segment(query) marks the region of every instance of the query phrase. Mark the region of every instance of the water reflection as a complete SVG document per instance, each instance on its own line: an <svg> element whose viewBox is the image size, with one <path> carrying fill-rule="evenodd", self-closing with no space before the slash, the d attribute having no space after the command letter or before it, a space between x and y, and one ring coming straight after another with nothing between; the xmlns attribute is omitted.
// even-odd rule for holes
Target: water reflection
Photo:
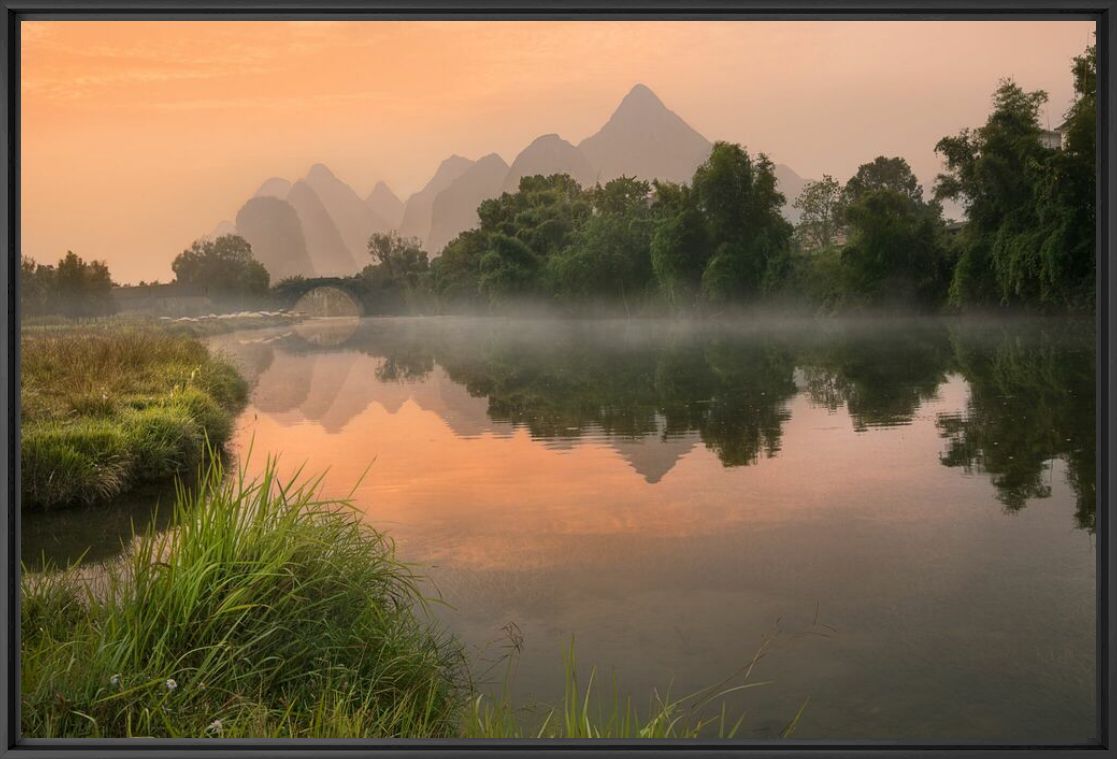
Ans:
<svg viewBox="0 0 1117 759"><path fill-rule="evenodd" d="M987 473L996 489L998 499L1010 511L1018 511L1032 499L1050 497L1053 460L1065 461L1067 479L1077 498L1076 522L1092 532L1096 521L1095 476L1096 466L1094 374L1095 362L1091 336L1078 325L1056 325L1027 331L995 329L956 333L954 341L955 362L971 391L964 409L939 416L938 424L948 445L941 458L946 466Z"/></svg>
<svg viewBox="0 0 1117 759"><path fill-rule="evenodd" d="M939 323L922 324L916 323L900 329L834 331L822 346L809 351L801 359L811 400L834 410L844 405L857 431L864 431L872 427L887 427L908 424L924 402L934 398L951 367L952 351L948 327Z"/></svg>
<svg viewBox="0 0 1117 759"><path fill-rule="evenodd" d="M254 344L248 355L268 370L255 395L255 407L288 424L311 420L336 434L374 401L393 414L407 399L441 415L458 436L508 435L520 427L551 450L569 449L580 441L605 440L651 483L658 482L682 456L700 442L726 467L745 466L779 453L790 400L800 393L835 414L843 408L856 432L909 425L951 376L962 376L970 391L965 403L937 416L936 423L946 441L942 464L988 475L1001 502L1012 511L1048 494L1052 460L1063 460L1078 500L1078 525L1094 529L1094 352L1089 323L1027 322L987 326L931 321L862 324L781 325L764 327L616 322L543 323L494 320L388 319L363 322L340 347L305 338L312 325ZM379 360L370 379L358 367L361 354ZM254 352L262 348L279 354L263 361ZM246 343L233 341L226 345L240 356Z"/></svg>

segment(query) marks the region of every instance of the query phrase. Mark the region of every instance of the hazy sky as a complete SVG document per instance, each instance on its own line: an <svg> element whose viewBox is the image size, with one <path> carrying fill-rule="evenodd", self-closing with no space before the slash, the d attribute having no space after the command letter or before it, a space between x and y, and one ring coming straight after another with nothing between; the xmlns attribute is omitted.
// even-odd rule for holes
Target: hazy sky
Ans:
<svg viewBox="0 0 1117 759"><path fill-rule="evenodd" d="M733 22L22 22L22 252L51 263L69 248L86 258L106 259L117 282L171 278L170 260L194 239L234 214L264 179L274 175L296 180L315 162L324 162L363 196L382 178L403 198L423 185L441 160L454 152L472 158L496 151L508 161L539 134L554 132L575 143L598 129L632 85L641 81L705 137L739 142L813 178L827 172L844 181L860 164L880 154L905 156L928 188L940 166L932 148L940 137L983 122L998 78L1012 76L1025 88L1047 90L1051 97L1044 119L1054 127L1073 97L1069 60L1091 43L1092 21Z"/></svg>

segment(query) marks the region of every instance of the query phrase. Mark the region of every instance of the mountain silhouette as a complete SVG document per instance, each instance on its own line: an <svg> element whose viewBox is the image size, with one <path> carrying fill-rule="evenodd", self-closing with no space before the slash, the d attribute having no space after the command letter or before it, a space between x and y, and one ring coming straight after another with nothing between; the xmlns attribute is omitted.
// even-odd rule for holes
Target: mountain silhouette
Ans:
<svg viewBox="0 0 1117 759"><path fill-rule="evenodd" d="M229 220L223 220L216 225L211 232L201 238L202 241L213 241L220 237L228 235L233 235L237 234L236 224Z"/></svg>
<svg viewBox="0 0 1117 759"><path fill-rule="evenodd" d="M440 164L434 175L422 189L411 196L406 202L403 217L401 221L399 231L402 236L426 240L430 233L432 220L431 215L435 198L470 167L474 162L458 155L452 155Z"/></svg>
<svg viewBox="0 0 1117 759"><path fill-rule="evenodd" d="M481 158L436 196L432 207L431 229L426 242L426 250L440 253L444 246L462 232L476 226L479 221L477 210L481 202L499 195L510 168L499 155L493 153Z"/></svg>
<svg viewBox="0 0 1117 759"><path fill-rule="evenodd" d="M301 223L307 251L314 269L319 276L348 276L361 268L348 248L331 216L317 194L305 180L299 180L292 187L287 196L287 201L296 211Z"/></svg>
<svg viewBox="0 0 1117 759"><path fill-rule="evenodd" d="M315 191L337 228L354 261L363 261L367 256L368 239L373 232L384 232L390 229L389 225L374 212L357 194L350 186L336 177L330 169L323 164L319 163L312 166L304 180Z"/></svg>
<svg viewBox="0 0 1117 759"><path fill-rule="evenodd" d="M272 284L284 278L298 275L312 276L316 274L307 251L300 220L293 206L285 200L268 196L251 198L239 211L236 218L237 232L250 244L254 257L268 270Z"/></svg>
<svg viewBox="0 0 1117 759"><path fill-rule="evenodd" d="M290 181L279 177L271 177L263 182L252 197L272 197L285 199L290 191L292 185Z"/></svg>
<svg viewBox="0 0 1117 759"><path fill-rule="evenodd" d="M536 139L517 156L509 168L503 187L504 192L516 192L522 177L537 175L568 174L583 186L592 186L596 177L596 172L586 157L579 149L556 134L547 134Z"/></svg>
<svg viewBox="0 0 1117 759"><path fill-rule="evenodd" d="M392 229L398 229L402 222L404 210L404 204L388 186L385 182L379 181L365 199L366 205Z"/></svg>
<svg viewBox="0 0 1117 759"><path fill-rule="evenodd" d="M314 164L301 184L277 177L267 179L253 197L290 200L301 226L304 251L294 241L284 248L300 258L286 266L275 260L278 242L255 226L252 232L270 248L264 255L283 271L306 268L325 273L352 273L368 262L367 241L371 233L397 230L402 236L418 238L434 257L458 234L477 225L477 205L504 192L514 192L524 176L567 173L585 187L624 176L689 184L697 167L708 157L714 144L666 106L648 86L638 83L625 95L602 128L575 146L555 134L544 134L522 150L509 166L494 153L475 162L456 154L442 161L426 185L403 202L381 180L364 200L322 163ZM774 164L777 185L787 200L782 213L794 223L800 215L791 205L807 181L785 164ZM251 217L254 224L267 216L291 229L291 221L282 212L275 210ZM337 249L338 236L348 255L348 259ZM322 209L335 229L322 216Z"/></svg>
<svg viewBox="0 0 1117 759"><path fill-rule="evenodd" d="M606 123L599 131L584 140L577 146L593 167L597 180L603 183L621 176L637 177L648 180L657 179L678 182L689 182L695 170L709 155L712 144L667 107L648 87L638 83L624 98Z"/></svg>

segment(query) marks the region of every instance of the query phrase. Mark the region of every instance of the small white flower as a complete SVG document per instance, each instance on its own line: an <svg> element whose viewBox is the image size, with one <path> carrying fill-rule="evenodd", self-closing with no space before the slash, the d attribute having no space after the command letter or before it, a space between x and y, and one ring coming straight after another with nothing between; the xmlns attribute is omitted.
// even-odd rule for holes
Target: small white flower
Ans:
<svg viewBox="0 0 1117 759"><path fill-rule="evenodd" d="M178 686L177 682L172 678L168 678L165 683L167 690L173 692Z"/></svg>
<svg viewBox="0 0 1117 759"><path fill-rule="evenodd" d="M121 674L114 674L110 679L110 685L115 688L119 688L121 684Z"/></svg>
<svg viewBox="0 0 1117 759"><path fill-rule="evenodd" d="M223 727L221 719L216 719L208 725L206 729L206 733L220 735Z"/></svg>

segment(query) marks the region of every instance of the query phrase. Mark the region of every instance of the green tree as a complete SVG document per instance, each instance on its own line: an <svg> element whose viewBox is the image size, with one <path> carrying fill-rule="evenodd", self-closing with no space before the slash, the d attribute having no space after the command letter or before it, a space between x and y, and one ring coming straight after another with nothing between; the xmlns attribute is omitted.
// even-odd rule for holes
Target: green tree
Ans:
<svg viewBox="0 0 1117 759"><path fill-rule="evenodd" d="M177 282L190 291L198 292L208 296L233 297L248 295L263 295L268 291L269 274L262 264L255 260L250 244L242 237L235 235L225 235L212 240L197 240L173 260L172 266Z"/></svg>
<svg viewBox="0 0 1117 759"><path fill-rule="evenodd" d="M49 279L51 293L52 311L74 317L107 315L116 312L116 305L112 295L113 284L109 270L105 262L95 260L87 262L70 250L58 263Z"/></svg>
<svg viewBox="0 0 1117 759"><path fill-rule="evenodd" d="M467 303L480 298L480 262L488 248L489 234L479 229L473 229L462 233L448 244L440 256L431 263L431 286L437 296L449 302Z"/></svg>
<svg viewBox="0 0 1117 759"><path fill-rule="evenodd" d="M517 193L505 193L499 197L485 201L477 208L482 230L492 234L499 234L520 240L539 256L545 257L562 250L570 244L577 229L592 214L592 205L589 196L574 179L563 173L549 176L534 175L522 178Z"/></svg>
<svg viewBox="0 0 1117 759"><path fill-rule="evenodd" d="M844 231L844 210L842 202L843 186L827 174L820 180L807 182L792 205L801 212L800 219L795 230L795 238L801 249L808 252L818 251L829 247L835 243L837 236Z"/></svg>
<svg viewBox="0 0 1117 759"><path fill-rule="evenodd" d="M478 208L480 228L464 232L448 244L443 253L432 267L431 281L436 293L446 301L505 300L519 296L544 294L543 273L550 258L568 250L574 243L582 227L594 213L591 195L569 176L559 174L547 176L536 175L522 178L517 192L484 201ZM605 202L625 204L623 195L634 188L618 185L611 190Z"/></svg>
<svg viewBox="0 0 1117 759"><path fill-rule="evenodd" d="M546 275L551 291L564 296L613 298L627 303L629 298L647 291L652 280L652 268L650 251L652 226L648 197L651 188L648 183L631 178L621 177L587 192L594 213L575 230L568 247L548 258Z"/></svg>
<svg viewBox="0 0 1117 759"><path fill-rule="evenodd" d="M1096 171L1086 122L1093 122L1095 76L1091 74L1091 55L1088 50L1074 65L1078 98L1068 117L1070 150L1063 152L1042 145L1038 111L1048 98L1044 91L1026 91L1010 80L1002 81L994 95L992 112L984 126L942 139L935 148L946 160L947 170L936 182L936 197L962 201L969 221L960 239L960 258L950 293L954 303L987 302L1029 305L1068 305L1092 301L1094 254L1093 194Z"/></svg>
<svg viewBox="0 0 1117 759"><path fill-rule="evenodd" d="M754 160L740 145L718 142L707 160L695 172L693 188L699 208L705 217L714 251L703 275L702 288L708 299L719 301L756 295L770 289L782 278L789 263L788 250L792 227L780 214L785 198L778 190L772 162L762 153Z"/></svg>
<svg viewBox="0 0 1117 759"><path fill-rule="evenodd" d="M541 265L540 257L521 239L503 234L497 233L490 236L487 250L480 259L479 290L492 302L508 299L510 297L534 294Z"/></svg>
<svg viewBox="0 0 1117 759"><path fill-rule="evenodd" d="M28 315L38 315L49 313L54 299L54 267L37 263L34 259L27 257L22 257L20 271L20 303L21 313Z"/></svg>
<svg viewBox="0 0 1117 759"><path fill-rule="evenodd" d="M941 209L937 202L925 203L918 183L905 160L878 158L871 163L863 164L850 182L856 189L845 192L844 218L849 228L850 240L841 252L841 261L848 299L865 304L881 304L888 302L898 304L932 306L944 301L949 281L950 261L945 243Z"/></svg>
<svg viewBox="0 0 1117 759"><path fill-rule="evenodd" d="M376 276L386 282L401 286L415 287L429 267L428 255L422 248L421 242L416 238L403 238L395 231L388 233L373 233L368 240L368 252L375 262L373 269Z"/></svg>
<svg viewBox="0 0 1117 759"><path fill-rule="evenodd" d="M428 256L418 239L402 237L394 231L389 233L373 233L367 242L369 254L375 263L367 265L359 275L360 286L363 291L366 310L370 313L394 313L414 307L422 292L429 290L430 266Z"/></svg>
<svg viewBox="0 0 1117 759"><path fill-rule="evenodd" d="M1082 309L1092 309L1095 297L1096 236L1096 47L1092 46L1083 55L1074 59L1073 69L1076 98L1065 115L1063 149L1055 152L1048 161L1036 169L1036 212L1040 230L1037 242L1038 256L1042 264L1038 271L1042 301Z"/></svg>
<svg viewBox="0 0 1117 759"><path fill-rule="evenodd" d="M843 190L843 201L846 206L853 203L869 192L880 190L886 190L902 195L915 202L923 202L923 190L906 160L900 157L891 157L879 156L873 161L860 166L854 176L849 179Z"/></svg>
<svg viewBox="0 0 1117 759"><path fill-rule="evenodd" d="M704 217L698 207L693 193L687 185L657 182L654 208L656 219L651 241L651 259L656 281L669 302L678 304L691 300L699 292L703 273L712 254L712 245Z"/></svg>

